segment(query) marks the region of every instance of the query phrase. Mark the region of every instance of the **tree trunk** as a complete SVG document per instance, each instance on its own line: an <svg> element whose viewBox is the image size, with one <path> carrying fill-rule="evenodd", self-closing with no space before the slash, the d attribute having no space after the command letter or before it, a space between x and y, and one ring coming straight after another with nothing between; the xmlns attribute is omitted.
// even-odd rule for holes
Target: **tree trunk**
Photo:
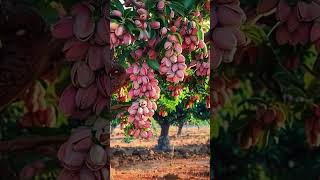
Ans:
<svg viewBox="0 0 320 180"><path fill-rule="evenodd" d="M177 136L181 136L182 132L182 130L184 123L179 123L178 128Z"/></svg>
<svg viewBox="0 0 320 180"><path fill-rule="evenodd" d="M169 134L170 123L166 121L164 122L160 125L161 127L161 132L160 136L158 140L158 144L156 148L157 150L162 151L170 151L171 149L170 143Z"/></svg>

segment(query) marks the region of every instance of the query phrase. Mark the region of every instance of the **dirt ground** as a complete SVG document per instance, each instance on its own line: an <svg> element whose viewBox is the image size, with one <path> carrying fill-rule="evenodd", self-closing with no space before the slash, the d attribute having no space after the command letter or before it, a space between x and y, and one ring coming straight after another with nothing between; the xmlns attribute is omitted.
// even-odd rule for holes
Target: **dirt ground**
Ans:
<svg viewBox="0 0 320 180"><path fill-rule="evenodd" d="M203 144L207 143L209 139L210 129L209 127L185 127L183 128L181 136L179 137L176 136L177 131L177 127L173 126L171 126L169 132L171 144L175 146L180 146L194 144ZM150 140L142 140L136 139L130 143L126 143L122 141L123 139L123 132L120 128L116 128L113 132L111 136L111 147L116 147L114 148L121 147L150 147L148 148L154 147L157 143L157 137L158 137L160 133L160 128L159 130L156 137Z"/></svg>
<svg viewBox="0 0 320 180"><path fill-rule="evenodd" d="M157 143L157 137L148 141L144 140L135 140L129 144L122 141L123 137L120 129L115 129L111 138L111 145L113 152L111 163L112 169L112 176L114 180L162 180L169 179L167 180L182 179L190 180L192 179L205 180L209 179L210 165L210 151L208 142L210 130L209 127L200 127L200 130L196 127L188 127L183 129L183 133L180 137L176 137L177 127L170 127L170 135L171 143L174 147L174 151L166 153L156 151L154 148Z"/></svg>

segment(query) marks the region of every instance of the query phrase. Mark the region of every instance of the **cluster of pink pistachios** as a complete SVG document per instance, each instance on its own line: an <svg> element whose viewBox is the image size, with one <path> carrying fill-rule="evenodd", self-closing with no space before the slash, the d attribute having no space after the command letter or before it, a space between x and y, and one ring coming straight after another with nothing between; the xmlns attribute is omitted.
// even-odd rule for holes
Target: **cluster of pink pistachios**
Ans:
<svg viewBox="0 0 320 180"><path fill-rule="evenodd" d="M156 45L162 40L158 37L156 38L150 39L146 42L148 42L148 45L142 49L142 48L137 49L133 51L130 53L131 57L137 61L141 59L144 54L148 54L149 59L154 60L158 57L158 54L155 49Z"/></svg>
<svg viewBox="0 0 320 180"><path fill-rule="evenodd" d="M85 88L80 88L78 89L70 85L64 90L59 102L59 106L61 110L64 114L73 118L83 120L87 118L93 111L97 114L100 114L106 105L107 101L106 96L110 95L107 87L110 86L110 80L104 73L97 78L98 83L94 83L89 86Z"/></svg>
<svg viewBox="0 0 320 180"><path fill-rule="evenodd" d="M198 30L194 21L186 21L180 22L182 18L178 18L175 23L176 28L180 28L180 33L183 38L182 48L186 51L191 52L199 48L201 49L205 48L206 45L203 40L198 39L197 32L198 34Z"/></svg>
<svg viewBox="0 0 320 180"><path fill-rule="evenodd" d="M300 0L289 2L291 1L283 0L270 1L268 0L261 0L258 5L258 13L262 14L270 12L276 8L276 16L280 23L276 30L276 38L277 42L281 45L288 44L294 46L299 44L301 45L305 45L311 41L311 42L315 43L316 50L320 53L320 34L319 36L320 29L320 25L319 21L320 17L320 2L317 0L312 0L308 1ZM289 69L294 69L298 64L298 58L287 59L286 63Z"/></svg>
<svg viewBox="0 0 320 180"><path fill-rule="evenodd" d="M169 87L168 85L168 90L171 91L172 91L172 96L176 98L179 97L183 90L183 86L182 85L178 85L176 86L170 85Z"/></svg>
<svg viewBox="0 0 320 180"><path fill-rule="evenodd" d="M198 61L196 65L196 70L197 68L196 75L199 76L209 76L210 74L210 66L209 62L200 62Z"/></svg>
<svg viewBox="0 0 320 180"><path fill-rule="evenodd" d="M137 9L138 17L136 17L134 22L136 26L136 27L140 28L140 32L139 39L146 40L150 39L150 36L147 30L148 25L153 29L159 29L161 25L159 21L146 22L150 19L150 15L149 13L145 7L145 5L144 1L135 1L135 3L132 3L132 0L128 0L126 1L125 2L125 6L130 7L134 7ZM163 11L163 10L165 6L165 2L162 0L161 0L157 3L157 7L158 11Z"/></svg>
<svg viewBox="0 0 320 180"><path fill-rule="evenodd" d="M155 38L153 39L149 39L148 42L148 46L142 49L142 48L137 49L133 51L130 53L131 57L137 61L141 59L144 54L148 54L149 59L154 60L157 58L158 54L155 49L155 46L159 43L161 39L159 38Z"/></svg>
<svg viewBox="0 0 320 180"><path fill-rule="evenodd" d="M209 76L210 74L210 64L209 62L205 62L205 58L208 58L208 54L202 53L200 53L196 55L195 56L196 59L191 61L190 65L189 63L189 68L196 67L196 75L199 76Z"/></svg>
<svg viewBox="0 0 320 180"><path fill-rule="evenodd" d="M65 89L60 99L59 106L62 111L68 116L78 119L84 119L94 112L98 115L106 105L106 96L110 96L110 82L108 75L111 64L109 55L107 53L108 49L107 44L107 28L108 26L105 12L101 12L103 16L95 22L93 17L95 8L92 4L85 2L78 3L72 7L70 15L62 17L53 27L52 33L55 38L62 39L67 39L63 49L67 60L74 62L71 72L71 78L72 84ZM123 35L119 27L116 32L115 30L116 35ZM111 29L113 29L115 25L111 24Z"/></svg>
<svg viewBox="0 0 320 180"><path fill-rule="evenodd" d="M151 130L151 119L157 107L156 103L153 100L159 99L160 93L160 89L158 85L158 81L155 77L154 71L144 62L142 65L135 63L130 66L127 70L127 74L129 75L132 82L132 87L129 91L129 97L136 100L128 109L129 114L128 119L128 123L133 125L133 128L129 131L129 135L130 135L136 138L151 138L153 134Z"/></svg>
<svg viewBox="0 0 320 180"><path fill-rule="evenodd" d="M19 121L22 126L26 128L37 127L51 127L54 125L56 118L55 110L54 107L50 106L45 109L42 110L38 110L34 112L29 112L25 113L21 119Z"/></svg>
<svg viewBox="0 0 320 180"><path fill-rule="evenodd" d="M128 118L128 122L133 124L135 128L130 130L129 134L135 137L136 138L140 137L145 138L151 138L153 134L152 135L151 126L151 118L154 114L157 108L157 106L155 102L148 99L139 99L134 102L133 103L128 109L129 114L130 114Z"/></svg>
<svg viewBox="0 0 320 180"><path fill-rule="evenodd" d="M258 144L261 140L264 133L269 130L283 127L284 124L286 120L286 116L284 112L281 107L275 106L269 106L264 104L261 104L257 105L255 117L251 120L249 120L247 124L244 128L239 134L239 141L241 148L248 149Z"/></svg>
<svg viewBox="0 0 320 180"><path fill-rule="evenodd" d="M104 180L109 177L109 171L106 165L107 159L107 154L103 146L93 143L93 137L95 137L102 145L105 144L104 140L108 134L106 134L107 130L107 126L106 121L102 119L98 119L92 128L84 127L80 127L75 130L70 137L60 148L58 154L58 158L61 162L64 168L59 175L58 180L68 180L72 179L77 180L81 179ZM95 134L92 134L92 131L95 131Z"/></svg>
<svg viewBox="0 0 320 180"><path fill-rule="evenodd" d="M318 0L314 0L306 1L300 0L292 2L285 0L273 1L263 0L259 2L258 9L258 14L267 13L276 7L276 15L281 24L277 27L276 32L276 40L280 45L287 44L294 46L298 44L305 45L310 41L315 43L317 51L320 51L320 38L319 34L320 28L319 22L320 14L320 3Z"/></svg>
<svg viewBox="0 0 320 180"><path fill-rule="evenodd" d="M150 17L148 11L144 8L142 7L137 9L138 16L136 20L134 22L136 26L136 27L140 28L140 32L139 39L146 40L150 39L149 38L149 33L147 32L147 28L148 26L146 20ZM151 27L154 29L156 29L160 27L160 23L158 22L156 23L151 23L150 26Z"/></svg>
<svg viewBox="0 0 320 180"><path fill-rule="evenodd" d="M143 55L144 52L143 49L139 49L141 48L137 49L134 51L133 51L130 53L131 57L137 61L141 59Z"/></svg>
<svg viewBox="0 0 320 180"><path fill-rule="evenodd" d="M211 18L211 23L214 28L212 35L213 45L213 49L210 54L212 61L212 68L218 68L222 61L223 62L228 63L233 61L235 52L236 52L238 46L246 45L247 41L245 34L240 30L241 25L246 21L246 16L245 12L241 9L239 0L218 0L214 5L210 7L214 17Z"/></svg>
<svg viewBox="0 0 320 180"><path fill-rule="evenodd" d="M120 45L128 45L134 40L133 37L126 29L123 25L120 25L116 23L111 23L110 26L110 40L111 48L114 48Z"/></svg>
<svg viewBox="0 0 320 180"><path fill-rule="evenodd" d="M155 79L155 75L152 69L145 63L141 65L140 65L136 63L130 66L127 70L127 72L130 76L130 80L133 82L132 87L129 91L129 97L134 98L132 99L140 98L144 96L149 99L153 99L155 100L159 99L160 93L160 89L158 85L158 81L159 80Z"/></svg>
<svg viewBox="0 0 320 180"><path fill-rule="evenodd" d="M72 7L70 16L63 16L53 27L52 33L55 38L67 40L63 49L67 60L73 62L71 73L71 84L64 90L60 98L59 105L60 109L66 116L77 119L84 120L94 111L98 116L107 104L107 98L111 96L111 81L110 77L112 64L110 50L107 45L108 41L108 17L106 8L94 8L98 6L95 1L78 3ZM109 179L109 171L107 165L107 154L103 146L106 145L107 138L106 133L108 130L105 120L97 119L92 128L82 127L76 129L67 142L62 145L59 150L58 157L64 168L60 173L59 180L67 180L71 179L76 180L84 179L101 180ZM119 37L124 35L123 29L117 27L114 32ZM101 17L95 22L94 13L100 13ZM93 140L93 137L100 142L96 144ZM118 12L113 12L116 16Z"/></svg>
<svg viewBox="0 0 320 180"><path fill-rule="evenodd" d="M315 22L314 29L316 32L311 34L312 41L316 41L318 39L314 37L318 34L316 18L320 17L320 6L319 2L315 1L306 2L298 0L295 5L290 4L285 0L280 0L278 4L276 4L277 8L277 16L281 24L277 29L276 36L277 41L280 45L285 44L295 45L300 44L304 45L310 41L310 33L313 21Z"/></svg>
<svg viewBox="0 0 320 180"><path fill-rule="evenodd" d="M144 49L147 51L149 59L154 60L156 60L159 54L155 49L156 45L161 41L161 38L159 37L158 37L148 40L148 44L147 48Z"/></svg>
<svg viewBox="0 0 320 180"><path fill-rule="evenodd" d="M212 78L214 90L215 91L211 91L211 93L212 103L210 104L211 110L214 113L212 114L216 114L218 110L220 110L225 104L225 103L229 101L231 96L233 95L233 91L239 88L240 86L240 81L238 78L232 77L229 79L224 78L226 77L215 76Z"/></svg>
<svg viewBox="0 0 320 180"><path fill-rule="evenodd" d="M166 51L165 53L165 57L162 58L160 68L160 74L162 75L166 75L166 77L167 81L171 82L176 83L183 81L185 73L187 67L185 63L185 57L181 54L182 52L182 47L177 38L175 35L168 35L168 41L165 42L164 47Z"/></svg>

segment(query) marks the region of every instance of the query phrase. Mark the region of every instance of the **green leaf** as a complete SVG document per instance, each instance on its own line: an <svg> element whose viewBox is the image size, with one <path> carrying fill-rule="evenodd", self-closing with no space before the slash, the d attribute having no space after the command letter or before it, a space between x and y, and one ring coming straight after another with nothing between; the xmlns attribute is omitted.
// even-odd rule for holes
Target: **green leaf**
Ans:
<svg viewBox="0 0 320 180"><path fill-rule="evenodd" d="M125 51L125 52L121 54L118 58L119 59L119 63L125 68L128 68L128 64L126 63L126 59L129 55L130 57L130 51Z"/></svg>
<svg viewBox="0 0 320 180"><path fill-rule="evenodd" d="M265 100L263 98L255 97L251 97L253 98L246 99L242 101L237 105L240 106L246 103L253 104L254 105L261 104L265 104Z"/></svg>
<svg viewBox="0 0 320 180"><path fill-rule="evenodd" d="M165 16L161 15L158 19L160 23L161 21L162 26L166 26L164 27L168 26L168 23L165 17Z"/></svg>
<svg viewBox="0 0 320 180"><path fill-rule="evenodd" d="M160 65L156 60L152 60L148 59L147 62L148 66L152 68L154 70L159 71L159 67Z"/></svg>
<svg viewBox="0 0 320 180"><path fill-rule="evenodd" d="M128 18L132 20L132 17L136 16L139 14L135 11L133 11L129 9L126 9L124 13L124 17L127 18Z"/></svg>
<svg viewBox="0 0 320 180"><path fill-rule="evenodd" d="M165 6L164 13L165 14L170 14L171 10L169 6Z"/></svg>
<svg viewBox="0 0 320 180"><path fill-rule="evenodd" d="M156 2L155 4L154 0L146 0L145 3L145 5L146 9L150 9L155 7L156 6Z"/></svg>
<svg viewBox="0 0 320 180"><path fill-rule="evenodd" d="M219 121L215 120L214 120L213 116L210 121L211 121L210 126L210 134L211 138L218 138L219 134L220 125Z"/></svg>
<svg viewBox="0 0 320 180"><path fill-rule="evenodd" d="M305 97L305 93L299 88L295 86L291 86L287 88L287 92L291 95L297 97Z"/></svg>
<svg viewBox="0 0 320 180"><path fill-rule="evenodd" d="M114 9L116 9L122 12L122 14L125 10L122 4L119 0L113 0L111 3L112 6L116 8Z"/></svg>
<svg viewBox="0 0 320 180"><path fill-rule="evenodd" d="M153 29L152 28L149 32L150 38L151 39L155 38L157 35L156 31Z"/></svg>
<svg viewBox="0 0 320 180"><path fill-rule="evenodd" d="M255 25L248 25L246 26L242 29L243 31L246 35L246 36L250 38L255 45L257 45L261 44L265 41L267 40L267 35L262 28L259 27Z"/></svg>
<svg viewBox="0 0 320 180"><path fill-rule="evenodd" d="M133 137L126 135L123 140L124 143L130 143L135 139Z"/></svg>
<svg viewBox="0 0 320 180"><path fill-rule="evenodd" d="M267 146L268 144L270 134L270 130L265 130L267 131L263 131L258 138L257 148L258 147L259 149L263 149L262 148Z"/></svg>
<svg viewBox="0 0 320 180"><path fill-rule="evenodd" d="M198 28L197 35L199 40L204 40L204 33L202 29L200 28Z"/></svg>
<svg viewBox="0 0 320 180"><path fill-rule="evenodd" d="M314 73L316 73L319 77L320 73L320 58L317 58L314 64L313 65L313 69L312 69Z"/></svg>
<svg viewBox="0 0 320 180"><path fill-rule="evenodd" d="M182 16L186 16L184 11L186 10L183 4L182 4L178 2L171 2L169 5L172 10L178 13Z"/></svg>
<svg viewBox="0 0 320 180"><path fill-rule="evenodd" d="M191 10L193 5L195 4L195 1L193 0L184 0L183 3L185 8Z"/></svg>
<svg viewBox="0 0 320 180"><path fill-rule="evenodd" d="M240 118L236 118L231 122L230 126L230 130L233 132L237 132L242 129L246 126L248 125L249 121L247 118L247 115L246 117L244 113L244 115L245 117ZM249 113L251 113L250 111Z"/></svg>
<svg viewBox="0 0 320 180"><path fill-rule="evenodd" d="M167 38L162 39L157 45L156 44L155 50L159 52L161 51L162 48L163 50L164 45L167 40Z"/></svg>
<svg viewBox="0 0 320 180"><path fill-rule="evenodd" d="M174 0L170 2L173 3L177 3L183 6L185 10L183 10L188 12L188 13L192 11L193 9L194 11L195 6L195 2L196 4L195 0ZM198 1L200 0L196 0Z"/></svg>
<svg viewBox="0 0 320 180"><path fill-rule="evenodd" d="M125 27L127 28L129 32L137 36L138 36L140 32L136 27L131 21L126 21L125 25L127 25Z"/></svg>

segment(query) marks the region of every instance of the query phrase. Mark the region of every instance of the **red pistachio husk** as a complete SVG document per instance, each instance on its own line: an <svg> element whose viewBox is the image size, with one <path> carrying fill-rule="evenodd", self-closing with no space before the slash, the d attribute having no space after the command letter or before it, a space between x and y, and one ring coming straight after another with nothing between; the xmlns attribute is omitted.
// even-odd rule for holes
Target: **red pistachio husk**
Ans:
<svg viewBox="0 0 320 180"><path fill-rule="evenodd" d="M77 107L82 110L87 109L93 106L95 102L98 95L98 89L95 83L92 84L86 88L79 88L76 94L76 98L75 99Z"/></svg>
<svg viewBox="0 0 320 180"><path fill-rule="evenodd" d="M75 61L83 59L87 53L87 51L90 45L88 42L83 42L78 40L74 38L70 39L64 44L63 50L65 53L65 57L70 61Z"/></svg>
<svg viewBox="0 0 320 180"><path fill-rule="evenodd" d="M105 97L110 97L111 93L111 82L110 77L109 77L104 73L100 75L99 75L97 79L97 86L100 94Z"/></svg>
<svg viewBox="0 0 320 180"><path fill-rule="evenodd" d="M77 61L73 66L71 70L71 80L74 86L81 87L87 87L94 82L95 78L95 74L94 73L87 64L83 61Z"/></svg>
<svg viewBox="0 0 320 180"><path fill-rule="evenodd" d="M76 88L71 85L69 85L63 92L60 98L59 103L59 109L67 116L71 116L76 110L76 106L75 99L77 91Z"/></svg>
<svg viewBox="0 0 320 180"><path fill-rule="evenodd" d="M54 37L58 39L68 39L72 37L73 35L73 21L72 17L68 16L69 17L64 17L60 19L57 23L53 25L52 29L52 33L53 37Z"/></svg>

